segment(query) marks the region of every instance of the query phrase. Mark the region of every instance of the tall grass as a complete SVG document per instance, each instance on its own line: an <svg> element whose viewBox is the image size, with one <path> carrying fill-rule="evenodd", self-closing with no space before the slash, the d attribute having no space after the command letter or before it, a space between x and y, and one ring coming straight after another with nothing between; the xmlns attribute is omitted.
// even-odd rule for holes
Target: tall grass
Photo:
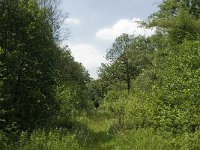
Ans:
<svg viewBox="0 0 200 150"><path fill-rule="evenodd" d="M129 130L121 132L118 133L115 137L112 142L113 148L115 150L171 150L173 149L169 142L164 138L160 135L154 132L153 129L138 129L136 130Z"/></svg>
<svg viewBox="0 0 200 150"><path fill-rule="evenodd" d="M22 150L79 150L80 148L80 146L74 134L63 134L63 130L54 130L46 134L44 131L35 131L35 132L31 134L30 138L27 139L27 135L26 133L22 133L20 138L19 145L19 149Z"/></svg>
<svg viewBox="0 0 200 150"><path fill-rule="evenodd" d="M0 145L3 144L3 147L0 147L0 150L51 150L200 150L200 130L198 130L194 133L184 133L177 135L163 130L159 131L152 128L142 127L144 128L124 128L121 126L116 124L118 119L113 116L105 111L105 109L100 109L93 112L91 116L84 115L81 117L76 119L76 122L73 122L73 130L70 130L64 127L59 129L52 129L48 131L42 130L37 130L31 133L23 132L20 135L18 143L13 144L6 144L6 139L2 132L0 135Z"/></svg>

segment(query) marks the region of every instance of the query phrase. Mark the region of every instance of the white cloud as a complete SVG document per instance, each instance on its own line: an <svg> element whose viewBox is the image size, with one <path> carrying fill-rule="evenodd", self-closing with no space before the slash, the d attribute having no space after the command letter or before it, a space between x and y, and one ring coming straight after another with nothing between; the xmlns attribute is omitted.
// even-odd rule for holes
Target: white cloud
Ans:
<svg viewBox="0 0 200 150"><path fill-rule="evenodd" d="M79 25L80 23L80 19L74 18L66 18L64 22L64 24L68 24Z"/></svg>
<svg viewBox="0 0 200 150"><path fill-rule="evenodd" d="M155 29L145 29L143 26L142 28L139 22L142 21L140 18L133 18L132 20L128 19L121 19L115 23L112 27L108 28L104 28L99 30L96 34L96 37L100 39L107 40L113 40L117 37L121 35L122 33L133 34L137 36L139 35L148 36L149 36L155 33Z"/></svg>
<svg viewBox="0 0 200 150"><path fill-rule="evenodd" d="M80 44L68 43L70 50L71 48L72 55L75 59L75 61L80 62L82 63L84 67L88 70L91 76L92 77L96 79L97 77L97 70L99 66L100 68L101 63L105 62L104 54L99 51L94 45L83 43ZM62 45L62 46L66 45L66 43L65 41Z"/></svg>

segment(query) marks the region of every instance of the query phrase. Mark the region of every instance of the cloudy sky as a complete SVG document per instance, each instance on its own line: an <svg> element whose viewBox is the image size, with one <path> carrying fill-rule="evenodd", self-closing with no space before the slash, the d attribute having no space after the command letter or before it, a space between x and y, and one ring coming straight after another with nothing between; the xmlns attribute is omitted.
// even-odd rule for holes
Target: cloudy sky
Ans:
<svg viewBox="0 0 200 150"><path fill-rule="evenodd" d="M105 62L105 58L106 50L110 48L116 37L123 33L138 35L143 35L148 36L153 34L153 30L148 30L141 28L138 22L142 20L146 20L149 15L158 10L158 5L163 0L62 0L61 8L64 13L68 13L68 17L65 21L65 25L69 30L70 36L67 41L64 41L63 44L68 44L75 59L75 60L81 62L86 68L90 74L92 78L97 78L97 72L99 66L100 68L101 63Z"/></svg>

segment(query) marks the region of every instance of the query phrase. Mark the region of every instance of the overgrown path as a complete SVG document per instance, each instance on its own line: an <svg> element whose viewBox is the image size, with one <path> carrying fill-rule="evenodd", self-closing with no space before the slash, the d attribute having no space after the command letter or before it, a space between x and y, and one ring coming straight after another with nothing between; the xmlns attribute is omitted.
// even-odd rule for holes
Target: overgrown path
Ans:
<svg viewBox="0 0 200 150"><path fill-rule="evenodd" d="M112 145L111 146L111 141L113 137L109 130L110 130L110 127L113 123L114 119L103 109L99 108L99 109L93 111L89 116L89 118L84 118L84 121L82 120L84 123L87 129L88 137L87 145L84 146L87 148L93 150L110 150Z"/></svg>

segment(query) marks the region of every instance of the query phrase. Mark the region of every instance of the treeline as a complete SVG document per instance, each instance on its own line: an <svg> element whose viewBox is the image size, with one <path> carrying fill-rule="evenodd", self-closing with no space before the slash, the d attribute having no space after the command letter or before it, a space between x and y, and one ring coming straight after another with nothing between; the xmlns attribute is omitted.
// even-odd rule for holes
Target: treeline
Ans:
<svg viewBox="0 0 200 150"><path fill-rule="evenodd" d="M86 109L86 101L84 101L83 97L87 97L86 91L86 84L90 79L89 74L81 64L77 62L75 62L68 48L61 48L59 43L60 37L60 29L63 19L59 11L58 5L58 1L54 0L1 0L0 3L0 126L1 144L5 144L7 139L17 140L17 138L21 131L32 131L36 129L52 126L62 115L69 118L79 112Z"/></svg>
<svg viewBox="0 0 200 150"><path fill-rule="evenodd" d="M149 37L129 35L123 34L117 38L110 49L108 49L106 56L108 62L102 65L99 71L99 79L91 83L96 90L97 95L103 99L102 103L104 103L109 111L114 114L118 121L115 127L119 130L126 130L142 128L152 128L158 131L167 132L172 134L171 141L174 145L173 149L180 148L187 149L199 149L200 127L200 2L197 0L165 0L159 7L159 11L151 15L147 22L140 23L147 28L156 28L155 34ZM182 147L186 142L188 147ZM183 138L176 139L178 135ZM121 143L122 148L126 143Z"/></svg>

